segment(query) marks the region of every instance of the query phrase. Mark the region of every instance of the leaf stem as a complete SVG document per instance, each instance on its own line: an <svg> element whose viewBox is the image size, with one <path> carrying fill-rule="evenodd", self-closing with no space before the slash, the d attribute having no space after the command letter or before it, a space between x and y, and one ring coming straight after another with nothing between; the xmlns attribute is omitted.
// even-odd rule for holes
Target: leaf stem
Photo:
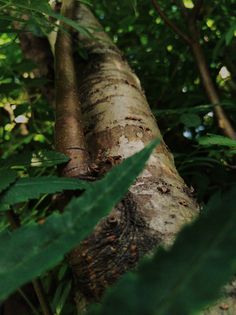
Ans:
<svg viewBox="0 0 236 315"><path fill-rule="evenodd" d="M40 279L36 279L32 281L33 286L36 294L38 298L42 311L44 315L53 315L50 304L49 303L44 289L42 283Z"/></svg>
<svg viewBox="0 0 236 315"><path fill-rule="evenodd" d="M20 288L17 290L22 297L26 302L32 311L35 315L39 315L39 313L33 304L21 288Z"/></svg>

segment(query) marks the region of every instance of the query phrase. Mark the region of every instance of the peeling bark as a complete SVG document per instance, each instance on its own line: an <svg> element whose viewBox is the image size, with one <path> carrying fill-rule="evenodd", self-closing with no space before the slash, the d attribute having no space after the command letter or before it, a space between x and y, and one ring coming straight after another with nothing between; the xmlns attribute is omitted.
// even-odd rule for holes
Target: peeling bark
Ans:
<svg viewBox="0 0 236 315"><path fill-rule="evenodd" d="M192 191L187 187L175 168L173 158L163 140L140 85L138 78L132 71L117 48L102 30L100 25L91 13L85 6L81 5L78 14L78 22L83 26L101 30L94 33L97 39L86 37L79 35L79 40L88 55L88 60L77 63L79 69L78 84L86 139L92 161L91 169L99 177L113 166L141 149L151 140L157 137L161 138L161 144L152 155L143 173L139 176L127 195L111 213L97 225L93 233L70 255L69 260L76 277L76 281L80 296L80 308L82 299L85 304L99 299L106 288L113 283L127 270L135 266L139 258L160 244L168 246L172 243L176 234L184 224L191 221L198 214L198 208L192 196Z"/></svg>

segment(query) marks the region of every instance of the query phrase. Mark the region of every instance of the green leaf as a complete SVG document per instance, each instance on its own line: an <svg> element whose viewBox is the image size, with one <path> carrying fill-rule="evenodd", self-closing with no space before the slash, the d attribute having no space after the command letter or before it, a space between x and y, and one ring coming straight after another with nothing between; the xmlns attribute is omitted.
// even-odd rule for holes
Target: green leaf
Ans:
<svg viewBox="0 0 236 315"><path fill-rule="evenodd" d="M199 116L197 114L189 113L185 113L180 116L180 122L181 122L187 127L197 127L201 124L201 120Z"/></svg>
<svg viewBox="0 0 236 315"><path fill-rule="evenodd" d="M72 28L76 30L83 35L91 37L92 35L90 31L86 28L81 25L77 22L70 19L60 14L52 12L49 15L63 22L67 25L72 27Z"/></svg>
<svg viewBox="0 0 236 315"><path fill-rule="evenodd" d="M4 299L12 292L20 286L52 267L62 259L63 255L69 251L88 235L99 220L109 212L117 203L127 191L130 186L143 168L153 149L160 142L156 140L151 143L143 150L126 160L118 166L113 168L102 180L96 182L80 197L72 200L66 208L63 214L54 214L49 217L43 225L32 223L21 228L11 234L6 232L0 234L0 300Z"/></svg>
<svg viewBox="0 0 236 315"><path fill-rule="evenodd" d="M58 13L54 12L48 3L48 1L44 0L46 1L29 1L23 1L22 3L16 2L15 1L15 6L22 9L30 10L32 12L42 13L45 20L46 18L48 23L48 16L52 17L59 20L60 21L64 22L66 25L70 26L82 34L87 36L91 36L91 34L89 30L78 23Z"/></svg>
<svg viewBox="0 0 236 315"><path fill-rule="evenodd" d="M0 193L6 189L16 180L17 176L17 172L13 170L3 170L1 171L0 180Z"/></svg>
<svg viewBox="0 0 236 315"><path fill-rule="evenodd" d="M59 315L61 314L66 301L71 290L71 281L67 282L62 282L57 289L53 300L53 307L54 313L55 315Z"/></svg>
<svg viewBox="0 0 236 315"><path fill-rule="evenodd" d="M227 137L219 135L210 134L210 135L202 137L199 138L198 141L199 144L205 146L217 145L224 146L232 148L235 148L236 146L236 140L231 139Z"/></svg>
<svg viewBox="0 0 236 315"><path fill-rule="evenodd" d="M29 112L30 108L29 104L25 103L26 104L19 104L14 111L15 118L16 117L20 115L25 114L28 110Z"/></svg>
<svg viewBox="0 0 236 315"><path fill-rule="evenodd" d="M234 34L236 30L236 23L234 22L229 29L225 35L225 42L227 46L230 44L234 36Z"/></svg>
<svg viewBox="0 0 236 315"><path fill-rule="evenodd" d="M177 315L186 315L195 314L219 297L223 285L230 281L236 270L236 256L235 252L236 244L236 208L235 204L236 186L223 196L217 196L210 202L202 215L191 225L186 227L182 230L173 246L170 250L161 249L155 254L154 258L144 261L135 273L131 273L123 277L115 287L108 292L104 298L102 305L96 306L89 313L89 315L111 314L116 315L120 314L139 315L168 315L172 314Z"/></svg>
<svg viewBox="0 0 236 315"><path fill-rule="evenodd" d="M70 160L64 154L54 151L40 150L42 151L34 152L26 152L19 154L13 156L7 159L1 159L0 162L0 169L3 168L9 168L14 167L12 168L33 167L47 167L56 165L64 163Z"/></svg>
<svg viewBox="0 0 236 315"><path fill-rule="evenodd" d="M60 178L55 176L51 177L45 176L44 177L26 178L22 178L17 180L0 198L0 211L8 210L10 206L21 202L25 202L31 199L35 199L45 194L50 194L63 191L64 190L79 190L87 189L91 185L87 182L74 178Z"/></svg>

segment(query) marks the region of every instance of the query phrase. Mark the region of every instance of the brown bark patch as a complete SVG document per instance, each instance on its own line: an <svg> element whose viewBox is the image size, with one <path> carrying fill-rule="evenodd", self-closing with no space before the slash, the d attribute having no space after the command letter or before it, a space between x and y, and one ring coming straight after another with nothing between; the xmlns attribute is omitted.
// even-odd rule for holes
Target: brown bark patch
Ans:
<svg viewBox="0 0 236 315"><path fill-rule="evenodd" d="M80 291L88 301L98 301L101 297L106 287L111 285L124 273L135 266L139 258L151 250L155 246L160 243L160 239L156 232L150 230L140 214L138 210L137 205L133 198L132 193L129 193L109 215L99 223L94 232L70 255L69 260L73 270L76 275L76 283Z"/></svg>

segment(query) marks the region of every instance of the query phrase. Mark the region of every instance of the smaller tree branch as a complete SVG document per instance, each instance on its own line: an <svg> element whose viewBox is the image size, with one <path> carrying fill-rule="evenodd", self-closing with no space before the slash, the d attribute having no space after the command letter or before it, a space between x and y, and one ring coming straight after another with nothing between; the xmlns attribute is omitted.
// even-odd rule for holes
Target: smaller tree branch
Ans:
<svg viewBox="0 0 236 315"><path fill-rule="evenodd" d="M186 34L179 29L167 16L162 10L160 6L159 5L156 0L152 0L152 3L158 13L167 26L170 28L177 34L186 42L190 45L191 45L191 38Z"/></svg>
<svg viewBox="0 0 236 315"><path fill-rule="evenodd" d="M191 19L189 21L189 27L193 40L192 46L191 44L192 51L196 61L200 75L203 87L204 87L206 94L209 100L214 106L214 110L217 121L220 128L224 134L228 137L232 139L236 139L236 133L233 127L224 110L220 104L220 98L217 90L212 79L210 72L204 52L202 47L199 41L199 37L197 28L195 20Z"/></svg>
<svg viewBox="0 0 236 315"><path fill-rule="evenodd" d="M211 76L204 52L200 43L200 37L196 22L196 16L201 8L204 0L196 0L194 8L192 14L188 13L182 1L179 2L180 7L181 11L187 22L190 34L190 37L184 33L173 23L169 19L166 15L161 9L159 5L156 0L152 0L152 2L157 11L165 23L188 44L189 44L191 48L200 74L201 80L207 96L209 100L214 106L214 110L217 121L220 128L224 134L232 139L236 139L236 132L233 127L224 110L220 104L220 99L218 93Z"/></svg>
<svg viewBox="0 0 236 315"><path fill-rule="evenodd" d="M89 163L89 155L87 149L84 133L83 126L80 100L78 90L77 78L74 61L74 48L72 36L74 31L64 23L61 23L62 29L58 31L55 47L55 65L56 87L56 112L55 135L55 143L56 149L71 158L68 164L62 169L62 175L70 177L86 177L88 173ZM72 0L64 0L62 3L61 14L68 18L73 19L76 11L76 1Z"/></svg>

